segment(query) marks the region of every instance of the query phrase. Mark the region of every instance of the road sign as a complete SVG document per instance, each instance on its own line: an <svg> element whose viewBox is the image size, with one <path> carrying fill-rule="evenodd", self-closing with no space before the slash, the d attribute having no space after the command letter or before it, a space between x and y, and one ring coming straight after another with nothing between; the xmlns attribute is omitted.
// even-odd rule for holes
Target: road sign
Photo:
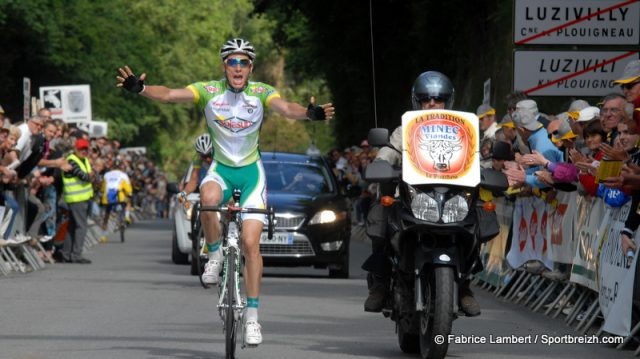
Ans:
<svg viewBox="0 0 640 359"><path fill-rule="evenodd" d="M619 92L619 86L612 81L621 78L625 66L628 62L639 58L638 51L621 52L607 51L514 51L514 89L522 91L533 96L603 96L612 92Z"/></svg>
<svg viewBox="0 0 640 359"><path fill-rule="evenodd" d="M586 45L638 45L640 41L640 0L516 0L514 11L514 41L516 45L535 44L563 44Z"/></svg>
<svg viewBox="0 0 640 359"><path fill-rule="evenodd" d="M89 85L72 85L68 86L60 86L40 87L39 91L43 106L51 110L53 118L58 118L62 119L66 122L88 122L92 120L91 94Z"/></svg>

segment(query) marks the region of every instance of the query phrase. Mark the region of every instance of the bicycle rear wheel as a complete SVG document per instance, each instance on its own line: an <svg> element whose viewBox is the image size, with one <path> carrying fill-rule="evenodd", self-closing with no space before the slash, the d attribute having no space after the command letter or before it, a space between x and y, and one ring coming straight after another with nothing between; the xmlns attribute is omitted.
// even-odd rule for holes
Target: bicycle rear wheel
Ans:
<svg viewBox="0 0 640 359"><path fill-rule="evenodd" d="M126 224L124 218L125 217L122 217L119 222L119 226L121 242L125 242L125 232Z"/></svg>
<svg viewBox="0 0 640 359"><path fill-rule="evenodd" d="M225 345L226 359L235 359L236 341L236 337L238 321L236 320L234 308L235 295L237 290L236 273L236 261L237 253L235 253L235 248L231 247L227 254L227 264L225 274L227 278L226 282L227 286L225 297L226 306L225 311Z"/></svg>

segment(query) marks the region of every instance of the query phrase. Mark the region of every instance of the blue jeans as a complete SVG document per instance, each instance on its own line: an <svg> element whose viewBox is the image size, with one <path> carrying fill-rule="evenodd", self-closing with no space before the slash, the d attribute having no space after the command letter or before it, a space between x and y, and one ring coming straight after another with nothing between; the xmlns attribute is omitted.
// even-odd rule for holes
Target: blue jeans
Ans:
<svg viewBox="0 0 640 359"><path fill-rule="evenodd" d="M12 233L14 223L19 210L19 205L14 196L10 191L5 191L4 193L5 205L7 208L12 210L10 221L6 231L3 235L4 240L9 239L9 238Z"/></svg>

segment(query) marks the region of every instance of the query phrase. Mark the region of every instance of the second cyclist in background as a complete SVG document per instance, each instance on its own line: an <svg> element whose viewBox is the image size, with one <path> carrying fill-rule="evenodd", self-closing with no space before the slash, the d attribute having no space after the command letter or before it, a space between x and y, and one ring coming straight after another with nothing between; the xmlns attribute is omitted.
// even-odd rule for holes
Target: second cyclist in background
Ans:
<svg viewBox="0 0 640 359"><path fill-rule="evenodd" d="M199 136L196 140L194 145L197 157L192 161L182 184L181 192L178 195L178 200L185 205L187 196L191 193L198 191L201 183L205 177L213 159L211 140L209 134L206 133Z"/></svg>
<svg viewBox="0 0 640 359"><path fill-rule="evenodd" d="M118 160L114 163L114 167L104 175L102 185L102 193L101 204L105 207L105 211L102 224L102 235L99 241L103 243L107 241L107 226L111 212L114 210L115 206L121 205L123 208L125 219L128 223L130 215L128 204L127 205L128 199L132 194L132 187L129 177L124 171L124 167L122 162Z"/></svg>

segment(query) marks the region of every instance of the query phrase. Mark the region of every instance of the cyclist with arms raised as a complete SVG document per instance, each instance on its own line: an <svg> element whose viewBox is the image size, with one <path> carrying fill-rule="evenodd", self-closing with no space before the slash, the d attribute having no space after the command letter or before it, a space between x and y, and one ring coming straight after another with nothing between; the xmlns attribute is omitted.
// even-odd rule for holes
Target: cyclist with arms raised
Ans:
<svg viewBox="0 0 640 359"><path fill-rule="evenodd" d="M163 86L145 86L146 73L137 77L128 66L119 69L118 86L153 100L176 103L195 103L204 113L214 149L214 158L209 170L200 187L200 197L202 206L215 206L228 201L234 189L241 189L240 205L249 208L266 208L266 181L258 147L259 133L263 120L264 111L270 109L288 118L318 120L330 119L334 114L334 108L331 103L320 106L311 105L307 107L284 100L272 86L262 83L249 81L256 56L253 46L247 40L236 38L225 42L220 51L225 77L220 80L197 82L181 89L173 89ZM245 343L256 346L262 342L261 328L258 322L259 297L263 266L259 242L266 216L257 214L247 214L243 216L242 240L246 269L247 310L245 314ZM222 262L219 234L220 229L215 212L202 212L201 219L208 247L209 259L203 274L203 282L217 283Z"/></svg>

